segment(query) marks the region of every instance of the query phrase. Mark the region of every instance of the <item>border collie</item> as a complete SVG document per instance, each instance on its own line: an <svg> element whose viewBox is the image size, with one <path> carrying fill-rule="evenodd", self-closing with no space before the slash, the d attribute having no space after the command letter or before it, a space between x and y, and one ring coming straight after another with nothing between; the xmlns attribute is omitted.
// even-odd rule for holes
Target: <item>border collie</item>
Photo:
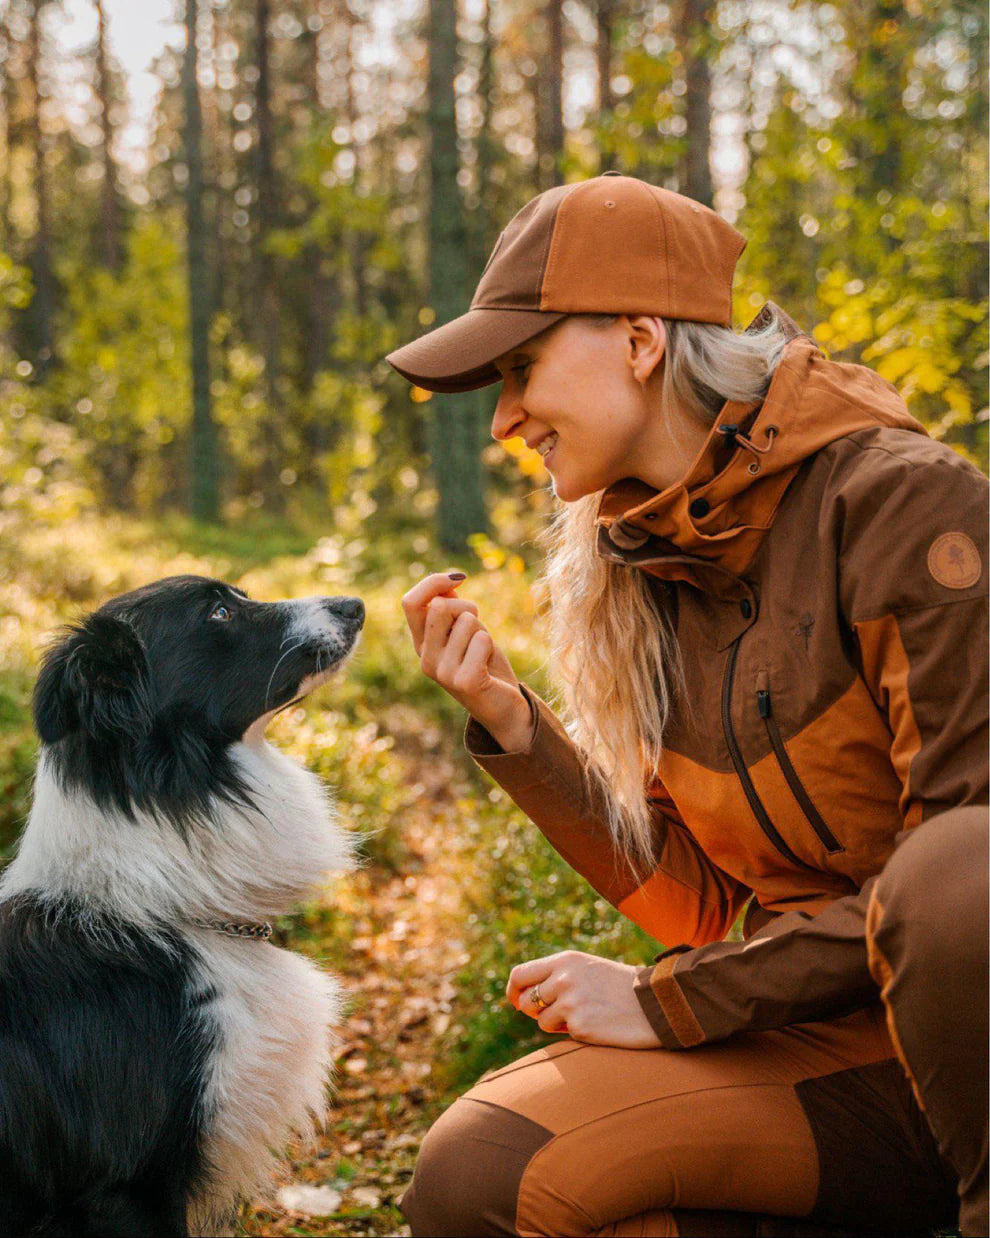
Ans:
<svg viewBox="0 0 990 1238"><path fill-rule="evenodd" d="M272 1149L323 1113L339 1001L336 983L312 963L269 944L267 917L287 911L329 871L350 868L354 850L319 779L263 740L266 722L319 685L351 652L363 622L364 607L358 599L334 597L261 604L219 580L179 575L115 598L65 634L44 659L33 701L42 746L32 809L15 858L0 879L0 1215L9 1234L162 1236L219 1232L232 1226L238 1201L262 1184L273 1165Z"/></svg>

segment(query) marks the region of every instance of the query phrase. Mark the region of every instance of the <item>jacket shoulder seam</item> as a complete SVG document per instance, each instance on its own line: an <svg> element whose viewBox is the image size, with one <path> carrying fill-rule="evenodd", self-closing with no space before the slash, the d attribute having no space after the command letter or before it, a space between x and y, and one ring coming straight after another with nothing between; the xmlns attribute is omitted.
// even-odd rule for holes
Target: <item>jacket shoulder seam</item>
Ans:
<svg viewBox="0 0 990 1238"><path fill-rule="evenodd" d="M834 440L838 443L847 441L858 450L862 452L876 451L887 455L901 463L912 471L915 471L923 466L907 459L902 455L880 444L857 442L853 434L842 439ZM878 424L880 428L895 429L898 427L884 426L882 422Z"/></svg>
<svg viewBox="0 0 990 1238"><path fill-rule="evenodd" d="M864 443L857 441L856 434L874 431L872 426L869 430L862 429L834 440L821 449L822 453L829 452L830 448L837 448L840 444L848 443L862 453L879 452L888 456L897 461L912 473L920 470L948 465L952 458L954 467L956 461L969 468L966 470L986 480L985 475L963 456L947 447L948 451L952 452L952 457L934 456L930 459L921 461L910 460L901 453L879 443ZM899 430L903 428L879 423L877 428L891 430ZM939 441L931 439L932 444Z"/></svg>

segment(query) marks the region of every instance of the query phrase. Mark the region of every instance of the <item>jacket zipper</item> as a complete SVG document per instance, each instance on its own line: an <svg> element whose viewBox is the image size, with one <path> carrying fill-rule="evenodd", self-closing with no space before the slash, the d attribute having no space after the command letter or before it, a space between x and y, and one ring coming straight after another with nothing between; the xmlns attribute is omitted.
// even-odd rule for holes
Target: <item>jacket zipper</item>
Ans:
<svg viewBox="0 0 990 1238"><path fill-rule="evenodd" d="M733 644L723 679L722 690L722 715L724 732L734 767L748 801L762 830L775 849L792 863L808 871L818 871L814 866L803 861L791 850L773 824L755 788L736 740L731 721L731 694L735 665L741 639L741 635Z"/></svg>
<svg viewBox="0 0 990 1238"><path fill-rule="evenodd" d="M764 721L771 743L784 776L793 794L809 823L828 852L835 853L844 849L831 831L811 800L788 755L772 712L770 692L767 688L757 690L757 702L759 715Z"/></svg>

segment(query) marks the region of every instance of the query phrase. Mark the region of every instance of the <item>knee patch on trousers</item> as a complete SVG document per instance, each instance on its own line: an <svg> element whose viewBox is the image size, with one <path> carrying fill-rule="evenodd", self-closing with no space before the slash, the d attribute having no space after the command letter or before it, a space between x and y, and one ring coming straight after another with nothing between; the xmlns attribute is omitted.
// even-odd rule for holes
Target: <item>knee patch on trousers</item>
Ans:
<svg viewBox="0 0 990 1238"><path fill-rule="evenodd" d="M532 1120L488 1102L462 1098L447 1110L428 1132L420 1151L412 1181L399 1205L409 1222L413 1235L429 1235L435 1238L459 1238L463 1235L514 1235L519 1183L532 1156L552 1138L552 1133Z"/></svg>
<svg viewBox="0 0 990 1238"><path fill-rule="evenodd" d="M858 1231L914 1234L954 1223L956 1212L955 1178L939 1158L935 1142L921 1112L915 1106L900 1063L891 1060L805 1080L794 1087L804 1109L818 1149L820 1172L818 1198L809 1219L820 1224L839 1226L856 1225ZM905 1167L913 1170L910 1190L905 1190Z"/></svg>

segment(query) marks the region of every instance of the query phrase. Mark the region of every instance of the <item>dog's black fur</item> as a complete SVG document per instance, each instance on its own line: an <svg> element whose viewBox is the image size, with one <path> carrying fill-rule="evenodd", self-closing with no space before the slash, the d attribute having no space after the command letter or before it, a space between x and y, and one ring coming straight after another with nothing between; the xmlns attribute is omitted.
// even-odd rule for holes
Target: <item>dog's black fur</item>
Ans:
<svg viewBox="0 0 990 1238"><path fill-rule="evenodd" d="M98 941L83 928L83 909L65 903L54 916L35 899L19 896L0 905L0 1198L6 1233L20 1235L185 1234L188 1198L206 1182L201 1136L204 1122L204 1072L216 1039L197 1015L189 948L175 933L164 944L120 926Z"/></svg>
<svg viewBox="0 0 990 1238"><path fill-rule="evenodd" d="M328 1028L335 1014L332 981L267 943L223 936L201 921L256 920L287 909L328 868L345 864L351 852L314 777L265 744L260 734L271 715L306 694L349 654L364 618L359 600L334 597L263 605L218 580L176 576L115 599L66 633L45 659L34 697L35 720L43 745L32 813L15 860L0 881L0 1212L8 1233L40 1235L178 1235L228 1225L237 1197L265 1172L266 1148L317 1107L329 1055ZM267 1071L265 1102L242 1094L252 1076ZM252 1065L244 1030L256 1038L262 1066ZM265 1129L244 1134L253 1119ZM265 1035L277 1037L265 1057Z"/></svg>

